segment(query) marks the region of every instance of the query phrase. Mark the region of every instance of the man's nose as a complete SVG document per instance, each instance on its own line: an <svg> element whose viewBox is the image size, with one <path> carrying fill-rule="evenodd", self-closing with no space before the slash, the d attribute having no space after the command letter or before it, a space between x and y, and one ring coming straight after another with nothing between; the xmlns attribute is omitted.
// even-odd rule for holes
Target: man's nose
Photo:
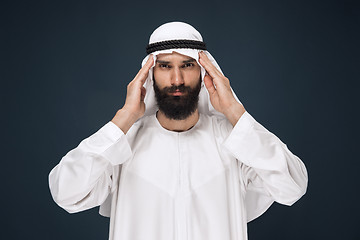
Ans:
<svg viewBox="0 0 360 240"><path fill-rule="evenodd" d="M173 72L171 80L171 84L176 86L184 84L184 79L181 71L179 67L174 67L173 70Z"/></svg>

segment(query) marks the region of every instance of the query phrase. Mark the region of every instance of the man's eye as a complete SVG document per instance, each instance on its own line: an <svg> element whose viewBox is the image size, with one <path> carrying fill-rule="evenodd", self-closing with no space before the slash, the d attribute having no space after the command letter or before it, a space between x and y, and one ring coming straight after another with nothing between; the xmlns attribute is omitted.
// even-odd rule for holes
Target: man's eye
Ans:
<svg viewBox="0 0 360 240"><path fill-rule="evenodd" d="M162 68L170 68L170 66L166 64L159 64L159 67Z"/></svg>
<svg viewBox="0 0 360 240"><path fill-rule="evenodd" d="M186 65L185 63L183 67L186 68L194 66L194 64L192 63L186 63Z"/></svg>

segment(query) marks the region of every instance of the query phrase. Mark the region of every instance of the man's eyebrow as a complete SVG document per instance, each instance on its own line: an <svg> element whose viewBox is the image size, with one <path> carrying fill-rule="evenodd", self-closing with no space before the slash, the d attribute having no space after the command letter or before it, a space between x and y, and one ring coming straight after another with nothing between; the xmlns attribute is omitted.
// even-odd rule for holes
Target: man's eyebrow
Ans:
<svg viewBox="0 0 360 240"><path fill-rule="evenodd" d="M164 64L168 64L172 62L169 61L159 60L156 60L156 63ZM195 62L195 59L191 58L187 60L182 61L184 62L182 63L188 63Z"/></svg>
<svg viewBox="0 0 360 240"><path fill-rule="evenodd" d="M169 64L170 62L169 61L157 60L156 59L156 63L165 64Z"/></svg>
<svg viewBox="0 0 360 240"><path fill-rule="evenodd" d="M190 63L195 61L195 59L191 58L187 60L182 61L184 62L182 63Z"/></svg>

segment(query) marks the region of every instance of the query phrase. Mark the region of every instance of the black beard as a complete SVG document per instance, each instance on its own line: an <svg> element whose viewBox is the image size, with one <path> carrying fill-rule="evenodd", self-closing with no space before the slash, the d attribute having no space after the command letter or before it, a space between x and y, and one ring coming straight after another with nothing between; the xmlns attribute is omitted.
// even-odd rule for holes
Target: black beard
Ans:
<svg viewBox="0 0 360 240"><path fill-rule="evenodd" d="M199 99L199 93L201 89L201 78L196 86L197 87L192 88L188 86L183 85L167 87L161 89L156 85L155 77L154 80L153 86L158 107L160 111L164 113L167 118L177 120L183 120L190 116L190 115L194 113L197 108ZM177 89L185 95L177 96L170 95L170 93L174 93Z"/></svg>

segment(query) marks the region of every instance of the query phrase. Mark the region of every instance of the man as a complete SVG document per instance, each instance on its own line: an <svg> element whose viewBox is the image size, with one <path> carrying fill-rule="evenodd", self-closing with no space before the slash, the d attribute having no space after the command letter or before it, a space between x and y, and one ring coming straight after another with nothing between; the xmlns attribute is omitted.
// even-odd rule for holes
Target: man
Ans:
<svg viewBox="0 0 360 240"><path fill-rule="evenodd" d="M181 22L172 22L161 26L152 33L147 49L148 55L143 61L141 69L128 86L125 104L116 114L113 119L94 134L81 142L79 146L67 153L49 175L50 190L55 201L70 213L82 211L100 205L100 214L110 217L110 231L109 238L113 240L184 240L242 240L247 239L246 223L260 216L274 201L290 206L305 193L307 186L307 173L304 165L299 158L290 152L284 143L261 125L248 113L232 91L229 80L225 77L214 59L206 49L199 32L189 25Z"/></svg>

